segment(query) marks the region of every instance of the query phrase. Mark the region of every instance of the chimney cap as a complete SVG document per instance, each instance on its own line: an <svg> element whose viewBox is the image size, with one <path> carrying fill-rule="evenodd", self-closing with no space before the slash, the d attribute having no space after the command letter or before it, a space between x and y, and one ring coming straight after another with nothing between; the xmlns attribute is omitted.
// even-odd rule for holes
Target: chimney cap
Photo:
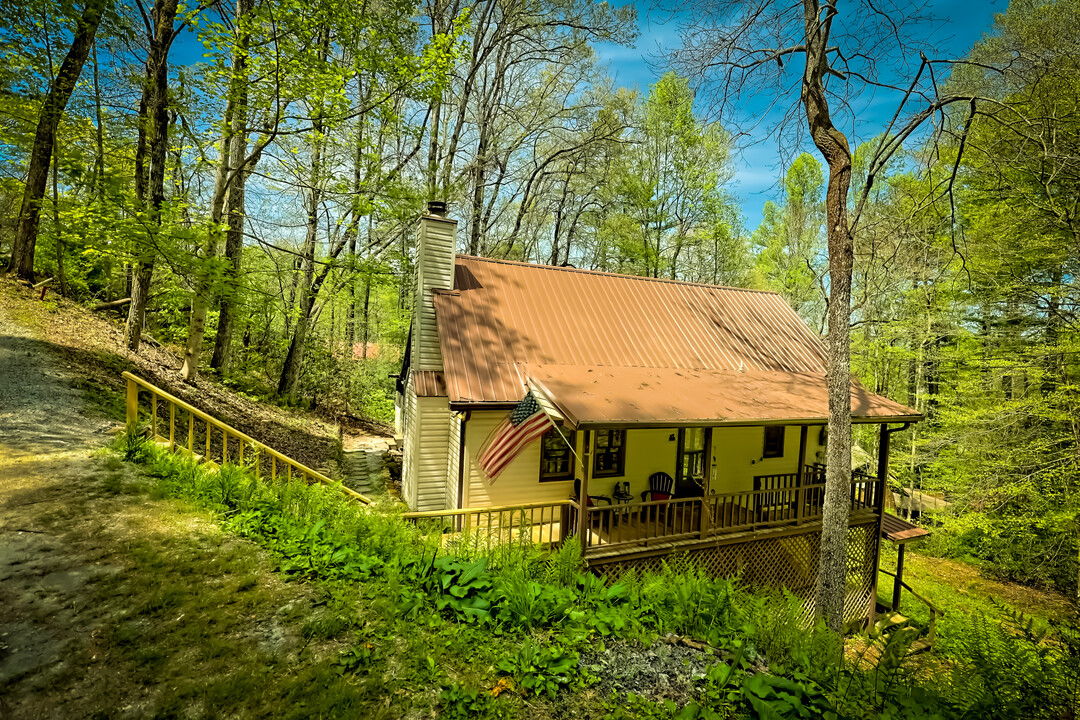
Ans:
<svg viewBox="0 0 1080 720"><path fill-rule="evenodd" d="M427 211L429 215L441 217L445 217L447 213L447 202L442 200L430 200L427 204Z"/></svg>

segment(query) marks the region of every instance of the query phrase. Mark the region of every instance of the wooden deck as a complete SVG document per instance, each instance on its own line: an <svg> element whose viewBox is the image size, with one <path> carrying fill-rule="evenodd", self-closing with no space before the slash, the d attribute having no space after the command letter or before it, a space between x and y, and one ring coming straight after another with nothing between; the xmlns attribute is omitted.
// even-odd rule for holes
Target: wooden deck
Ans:
<svg viewBox="0 0 1080 720"><path fill-rule="evenodd" d="M403 519L441 529L445 545L468 542L484 548L515 541L554 546L571 541L580 542L583 555L591 564L615 558L667 553L677 548L746 542L765 536L776 537L813 532L820 529L825 484L821 482L803 483L808 479L818 480L817 476L793 473L789 476L778 476L762 489L739 493L622 504L588 506L584 532L580 534L579 505L572 500L512 506L404 513ZM850 498L851 524L871 522L880 512L883 484L875 478L864 476L852 480Z"/></svg>

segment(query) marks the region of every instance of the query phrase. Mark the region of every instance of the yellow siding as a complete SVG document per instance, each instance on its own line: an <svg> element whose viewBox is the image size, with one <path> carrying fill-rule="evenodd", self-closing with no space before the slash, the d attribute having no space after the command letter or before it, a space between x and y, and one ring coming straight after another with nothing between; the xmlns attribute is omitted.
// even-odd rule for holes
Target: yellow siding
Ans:
<svg viewBox="0 0 1080 720"><path fill-rule="evenodd" d="M713 458L711 489L718 493L740 492L753 490L753 476L796 472L798 468L798 458L800 439L800 426L788 426L785 431L784 456L780 458L763 458L764 432L763 427L736 427L714 428L712 436ZM808 464L816 461L816 453L821 449L818 443L820 427L812 426L808 428L806 459Z"/></svg>
<svg viewBox="0 0 1080 720"><path fill-rule="evenodd" d="M649 488L649 476L656 472L665 472L674 478L676 474L677 440L668 439L673 435L678 438L678 429L644 429L640 430L627 430L624 475L620 476L591 478L589 491L590 495L612 496L616 483L629 482L634 501L641 501L640 493Z"/></svg>
<svg viewBox="0 0 1080 720"><path fill-rule="evenodd" d="M507 411L481 411L472 413L466 425L466 459L464 507L480 507L560 500L572 496L573 481L542 483L538 481L540 446L539 440L526 448L504 471L494 485L489 485L479 469L476 460L479 450L491 432L505 417ZM781 458L762 459L764 435L761 427L713 428L712 490L720 494L753 490L753 476L793 472L797 470L800 431L799 426L790 426L785 431L785 455ZM611 496L617 482L628 481L635 501L640 500L640 493L648 488L648 477L659 470L676 477L677 441L678 431L673 429L627 430L625 476L593 478L590 484L590 494ZM813 426L808 429L806 463L817 460L819 427ZM577 433L577 452L582 455L583 432ZM583 476L579 465L577 476Z"/></svg>
<svg viewBox="0 0 1080 720"><path fill-rule="evenodd" d="M540 483L539 475L540 442L536 441L525 448L505 469L493 485L489 485L477 463L479 451L494 428L506 418L508 410L496 411L477 411L472 413L466 424L466 453L465 496L463 506L468 507L482 507L565 500L573 494L573 481Z"/></svg>

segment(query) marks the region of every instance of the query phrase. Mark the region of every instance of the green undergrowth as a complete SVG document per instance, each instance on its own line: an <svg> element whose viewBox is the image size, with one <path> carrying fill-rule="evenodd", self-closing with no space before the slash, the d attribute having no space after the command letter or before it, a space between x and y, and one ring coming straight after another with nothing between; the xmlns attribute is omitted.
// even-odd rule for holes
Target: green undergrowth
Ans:
<svg viewBox="0 0 1080 720"><path fill-rule="evenodd" d="M971 641L946 662L912 661L907 652L919 633L913 629L864 639L854 653L823 628L800 622L801 602L782 592L753 591L734 580L712 578L685 558L676 558L656 573L627 573L614 582L586 571L574 543L546 555L523 539L485 552L467 538L449 544L441 528L406 524L390 506L367 508L345 500L338 488L258 480L245 467L227 466L213 471L161 450L129 432L119 443L124 458L141 464L157 479L152 495L182 499L211 510L226 531L249 539L273 553L280 575L316 586L325 596L325 605L301 619L305 636L338 642L340 650L330 661L336 690L319 698L320 715L355 707L390 717L432 712L442 717L769 718L1070 718L1076 715L1076 636L1059 632L1052 641L1018 614L1010 626L986 623L970 628ZM676 703L659 692L599 694L600 680L581 657L630 644L645 648L672 635L704 644L705 672L692 679L689 695Z"/></svg>

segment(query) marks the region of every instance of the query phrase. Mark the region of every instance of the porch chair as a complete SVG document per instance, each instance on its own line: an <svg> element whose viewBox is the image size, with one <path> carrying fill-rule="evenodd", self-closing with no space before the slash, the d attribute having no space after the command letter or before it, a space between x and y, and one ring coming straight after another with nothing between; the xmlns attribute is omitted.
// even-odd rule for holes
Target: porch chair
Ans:
<svg viewBox="0 0 1080 720"><path fill-rule="evenodd" d="M612 500L609 496L597 495L588 495L586 498L585 507L590 507L597 506L597 501L601 501L606 502L610 507L612 504ZM581 482L580 478L575 478L574 483L574 493L571 499L580 504L581 492ZM594 521L598 530L603 530L606 523L604 522L605 514L598 514ZM612 515L609 512L608 516Z"/></svg>
<svg viewBox="0 0 1080 720"><path fill-rule="evenodd" d="M605 502L609 505L612 505L612 500L609 496L595 495L588 495L587 497L586 506L596 506L596 501L601 500ZM579 478L575 478L574 483L574 489L573 500L579 503L581 495L581 481Z"/></svg>
<svg viewBox="0 0 1080 720"><path fill-rule="evenodd" d="M642 502L651 501L661 501L671 499L675 480L668 474L662 471L651 474L649 478L650 487L641 493ZM655 517L662 517L666 520L667 515L666 506L650 506L642 509L642 521L647 521Z"/></svg>

